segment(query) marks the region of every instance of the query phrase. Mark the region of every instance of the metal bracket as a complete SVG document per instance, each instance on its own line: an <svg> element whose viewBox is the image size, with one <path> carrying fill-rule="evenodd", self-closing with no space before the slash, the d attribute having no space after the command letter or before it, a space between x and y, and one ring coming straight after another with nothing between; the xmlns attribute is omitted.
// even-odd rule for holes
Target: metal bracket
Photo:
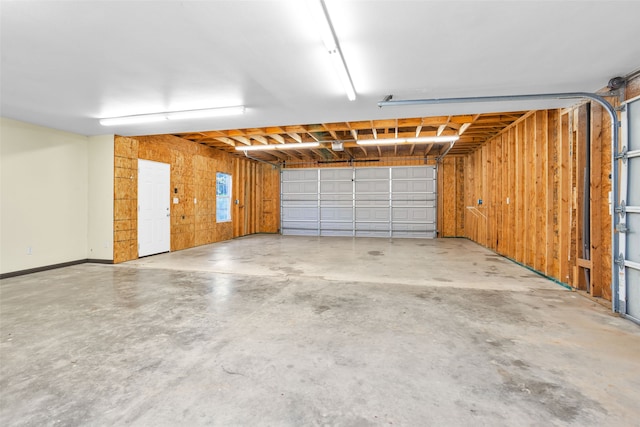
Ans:
<svg viewBox="0 0 640 427"><path fill-rule="evenodd" d="M616 231L620 232L621 233L626 233L630 230L626 227L626 224L624 223L620 223L616 224Z"/></svg>
<svg viewBox="0 0 640 427"><path fill-rule="evenodd" d="M614 262L619 268L624 269L625 265L625 260L623 254L619 254L619 256L615 258Z"/></svg>
<svg viewBox="0 0 640 427"><path fill-rule="evenodd" d="M626 146L622 146L622 151L614 156L615 159L618 160L622 160L624 164L625 163L626 163L628 156L628 150Z"/></svg>
<svg viewBox="0 0 640 427"><path fill-rule="evenodd" d="M626 213L626 205L624 200L622 200L619 206L615 207L614 211L616 212L614 213L621 215L622 218L624 218Z"/></svg>

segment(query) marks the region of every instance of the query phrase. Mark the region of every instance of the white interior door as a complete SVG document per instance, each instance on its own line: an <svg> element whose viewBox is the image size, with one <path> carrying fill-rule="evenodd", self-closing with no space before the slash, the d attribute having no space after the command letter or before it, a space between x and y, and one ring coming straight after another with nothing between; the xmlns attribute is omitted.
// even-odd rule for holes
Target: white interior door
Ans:
<svg viewBox="0 0 640 427"><path fill-rule="evenodd" d="M616 213L619 217L619 242L620 254L616 257L619 263L619 307L622 314L640 323L640 98L627 103L623 116L623 150L627 153L619 163L620 175L620 202L622 209Z"/></svg>
<svg viewBox="0 0 640 427"><path fill-rule="evenodd" d="M145 160L138 160L138 256L141 257L170 251L170 165L163 163Z"/></svg>

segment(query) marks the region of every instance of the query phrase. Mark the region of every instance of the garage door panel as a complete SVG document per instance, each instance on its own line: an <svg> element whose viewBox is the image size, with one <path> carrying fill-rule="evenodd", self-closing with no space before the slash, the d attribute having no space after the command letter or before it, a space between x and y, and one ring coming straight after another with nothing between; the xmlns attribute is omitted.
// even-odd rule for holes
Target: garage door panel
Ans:
<svg viewBox="0 0 640 427"><path fill-rule="evenodd" d="M320 169L320 176L321 181L335 180L348 181L352 182L353 174L353 169Z"/></svg>
<svg viewBox="0 0 640 427"><path fill-rule="evenodd" d="M346 194L348 193L351 197L353 190L353 182L349 180L350 181L320 181L320 192L324 194L325 193L342 193Z"/></svg>
<svg viewBox="0 0 640 427"><path fill-rule="evenodd" d="M618 162L620 178L620 191L618 200L624 208L616 211L617 219L621 226L621 231L614 234L614 239L618 239L620 254L613 254L620 262L617 266L620 282L617 296L620 303L620 311L640 324L640 181L640 121L640 98L628 103L622 113L623 119L623 142L621 147L627 151Z"/></svg>
<svg viewBox="0 0 640 427"><path fill-rule="evenodd" d="M423 192L419 193L399 193L395 192L391 194L391 199L394 203L392 204L395 205L400 202L419 202L421 203L427 201L435 202L436 198L436 193L427 193Z"/></svg>
<svg viewBox="0 0 640 427"><path fill-rule="evenodd" d="M353 204L353 202L350 198L349 200L322 200L321 202L321 206L324 207L347 207L351 209Z"/></svg>
<svg viewBox="0 0 640 427"><path fill-rule="evenodd" d="M283 224L282 234L284 235L307 236L317 236L317 228L304 229L302 228L297 228L290 226L285 227Z"/></svg>
<svg viewBox="0 0 640 427"><path fill-rule="evenodd" d="M317 169L284 169L282 172L282 181L305 181L313 180L317 181L318 177L318 173Z"/></svg>
<svg viewBox="0 0 640 427"><path fill-rule="evenodd" d="M379 199L372 198L360 199L356 199L355 204L356 208L380 207L389 208L389 198L380 197Z"/></svg>
<svg viewBox="0 0 640 427"><path fill-rule="evenodd" d="M427 238L431 239L436 237L436 231L396 231L392 233L392 237L399 238L423 238L427 239Z"/></svg>
<svg viewBox="0 0 640 427"><path fill-rule="evenodd" d="M377 180L379 181L366 181L356 182L355 188L356 194L384 193L389 194L389 182L387 181Z"/></svg>
<svg viewBox="0 0 640 427"><path fill-rule="evenodd" d="M316 195L316 199L312 199L309 197L300 197L299 199L293 200L282 200L282 206L283 208L300 206L311 207L317 207L318 203L317 201L317 197ZM304 199L306 198L307 200Z"/></svg>
<svg viewBox="0 0 640 427"><path fill-rule="evenodd" d="M283 217L282 217L284 221L296 220L300 220L317 221L318 217L318 212L317 208L313 207L290 207L283 211Z"/></svg>
<svg viewBox="0 0 640 427"><path fill-rule="evenodd" d="M417 231L430 232L435 231L435 224L431 222L416 223L400 222L394 222L392 231L396 232L403 231Z"/></svg>
<svg viewBox="0 0 640 427"><path fill-rule="evenodd" d="M431 222L435 220L433 210L411 207L410 208L394 207L392 210L392 218L394 222L398 221L417 222L423 222L427 221Z"/></svg>
<svg viewBox="0 0 640 427"><path fill-rule="evenodd" d="M391 173L392 179L412 179L435 178L435 168L430 166L426 167L399 167L393 168Z"/></svg>
<svg viewBox="0 0 640 427"><path fill-rule="evenodd" d="M389 223L365 222L357 222L356 224L355 235L361 237L389 237Z"/></svg>
<svg viewBox="0 0 640 427"><path fill-rule="evenodd" d="M323 231L340 230L345 231L343 230L348 230L351 235L353 228L353 221L343 222L321 221L321 230Z"/></svg>
<svg viewBox="0 0 640 427"><path fill-rule="evenodd" d="M627 293L627 301L632 302L632 303L627 305L627 314L635 318L636 319L640 319L640 304L635 304L633 302L640 301L640 270L629 268L627 268L625 273L628 286L626 291Z"/></svg>
<svg viewBox="0 0 640 427"><path fill-rule="evenodd" d="M427 181L424 180L420 181L393 181L393 193L433 193L435 189L434 185L434 181Z"/></svg>
<svg viewBox="0 0 640 427"><path fill-rule="evenodd" d="M300 171L287 175L289 182L283 182L282 209L283 230L287 229L286 234L309 234L314 226L316 235L338 235L378 237L435 237L436 188L435 181L435 167L387 167L352 169L321 169ZM307 220L303 225L299 222Z"/></svg>
<svg viewBox="0 0 640 427"><path fill-rule="evenodd" d="M640 179L640 158L633 158L628 160L628 175L630 178L630 182L635 182L632 180L636 177L636 179ZM626 205L631 206L640 206L640 191L629 191L627 196Z"/></svg>
<svg viewBox="0 0 640 427"><path fill-rule="evenodd" d="M367 207L369 208L356 208L356 213L355 215L356 221L380 221L388 223L390 219L389 209L387 208ZM387 224L387 229L389 228Z"/></svg>
<svg viewBox="0 0 640 427"><path fill-rule="evenodd" d="M327 208L323 207L321 210L321 221L330 221L334 220L343 221L352 221L353 217L353 207L333 207Z"/></svg>
<svg viewBox="0 0 640 427"><path fill-rule="evenodd" d="M361 180L376 180L374 179L383 180L389 180L389 168L362 168L355 170L355 177L356 181Z"/></svg>
<svg viewBox="0 0 640 427"><path fill-rule="evenodd" d="M317 181L294 181L290 182L283 182L282 189L283 193L288 195L293 194L317 194Z"/></svg>
<svg viewBox="0 0 640 427"><path fill-rule="evenodd" d="M627 233L627 240L631 240L639 243L637 244L631 244L627 246L626 259L636 262L640 262L640 214L636 213L627 213L625 217L625 221L627 228L631 231Z"/></svg>
<svg viewBox="0 0 640 427"><path fill-rule="evenodd" d="M305 220L283 220L283 226L287 226L284 228L297 229L317 229L317 221Z"/></svg>

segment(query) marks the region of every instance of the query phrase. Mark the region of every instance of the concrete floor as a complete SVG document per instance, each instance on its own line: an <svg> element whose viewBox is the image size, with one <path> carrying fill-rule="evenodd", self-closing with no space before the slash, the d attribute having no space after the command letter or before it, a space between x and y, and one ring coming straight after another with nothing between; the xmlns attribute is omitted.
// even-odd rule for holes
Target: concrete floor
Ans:
<svg viewBox="0 0 640 427"><path fill-rule="evenodd" d="M607 308L544 279L465 239L412 240L288 237L262 235L146 258L116 266L85 264L0 281L0 425L12 425L248 425L299 426L304 425L515 426L640 426L640 327L611 314Z"/></svg>

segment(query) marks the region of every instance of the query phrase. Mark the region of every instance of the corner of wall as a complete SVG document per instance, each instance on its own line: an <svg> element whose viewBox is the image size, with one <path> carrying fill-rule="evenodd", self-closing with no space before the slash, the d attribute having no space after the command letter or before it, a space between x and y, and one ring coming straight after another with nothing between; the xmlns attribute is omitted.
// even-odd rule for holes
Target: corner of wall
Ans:
<svg viewBox="0 0 640 427"><path fill-rule="evenodd" d="M113 260L113 209L114 187L114 134L88 137L88 226L87 259Z"/></svg>

